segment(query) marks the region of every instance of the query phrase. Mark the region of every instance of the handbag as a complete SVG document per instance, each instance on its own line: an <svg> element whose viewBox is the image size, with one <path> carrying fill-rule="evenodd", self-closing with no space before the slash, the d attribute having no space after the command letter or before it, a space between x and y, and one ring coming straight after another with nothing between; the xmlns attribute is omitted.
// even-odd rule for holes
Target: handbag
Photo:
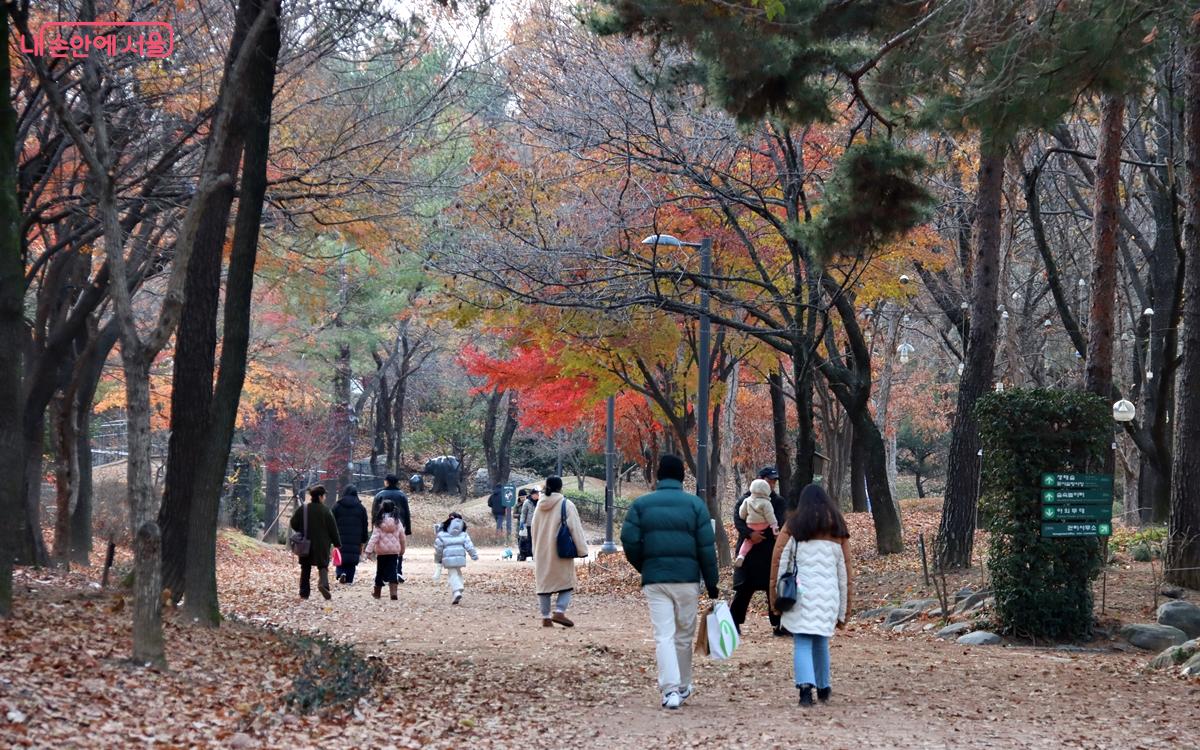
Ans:
<svg viewBox="0 0 1200 750"><path fill-rule="evenodd" d="M298 557L305 557L309 555L311 548L311 541L308 537L307 532L307 523L308 509L309 505L305 504L303 508L303 531L293 533L289 539L289 550Z"/></svg>
<svg viewBox="0 0 1200 750"><path fill-rule="evenodd" d="M693 651L697 654L701 654L706 656L710 655L710 648L708 638L708 631L707 627L708 615L712 613L715 605L707 607L707 611L699 613L697 627L696 640Z"/></svg>
<svg viewBox="0 0 1200 750"><path fill-rule="evenodd" d="M563 497L561 507L561 517L559 529L557 533L556 542L557 553L558 557L572 559L578 557L578 550L570 530L567 524L566 499Z"/></svg>
<svg viewBox="0 0 1200 750"><path fill-rule="evenodd" d="M724 600L717 600L713 605L711 613L706 616L706 629L708 640L709 654L713 659L722 660L730 658L740 643L740 638L728 605Z"/></svg>
<svg viewBox="0 0 1200 750"><path fill-rule="evenodd" d="M792 547L788 570L780 576L776 584L775 609L781 612L789 611L795 606L801 594L796 578L797 574L796 557L797 552L795 538L788 542Z"/></svg>
<svg viewBox="0 0 1200 750"><path fill-rule="evenodd" d="M336 567L340 567L343 565L342 556L338 547L333 547L331 553L331 560L332 564Z"/></svg>

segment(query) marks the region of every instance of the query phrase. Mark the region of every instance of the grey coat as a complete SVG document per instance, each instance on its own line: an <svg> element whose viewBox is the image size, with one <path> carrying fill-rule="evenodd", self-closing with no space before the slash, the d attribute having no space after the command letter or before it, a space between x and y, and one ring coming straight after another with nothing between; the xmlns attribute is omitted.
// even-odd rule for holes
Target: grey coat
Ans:
<svg viewBox="0 0 1200 750"><path fill-rule="evenodd" d="M451 520L448 530L439 530L436 535L434 548L435 554L435 561L448 568L460 568L466 566L468 553L473 560L478 560L478 553L461 519L456 518Z"/></svg>

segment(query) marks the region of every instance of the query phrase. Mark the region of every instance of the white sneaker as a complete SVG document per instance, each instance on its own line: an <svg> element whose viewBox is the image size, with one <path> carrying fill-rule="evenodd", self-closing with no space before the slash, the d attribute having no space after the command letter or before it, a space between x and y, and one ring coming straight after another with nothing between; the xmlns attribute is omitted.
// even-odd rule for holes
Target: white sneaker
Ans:
<svg viewBox="0 0 1200 750"><path fill-rule="evenodd" d="M671 691L665 695L662 702L662 706L665 708L674 710L679 708L682 704L682 699L679 693L674 691Z"/></svg>
<svg viewBox="0 0 1200 750"><path fill-rule="evenodd" d="M690 698L694 694L695 690L694 685L689 685L679 691L680 703L681 704Z"/></svg>
<svg viewBox="0 0 1200 750"><path fill-rule="evenodd" d="M733 564L734 568L741 568L745 560L745 556L739 555L735 560Z"/></svg>

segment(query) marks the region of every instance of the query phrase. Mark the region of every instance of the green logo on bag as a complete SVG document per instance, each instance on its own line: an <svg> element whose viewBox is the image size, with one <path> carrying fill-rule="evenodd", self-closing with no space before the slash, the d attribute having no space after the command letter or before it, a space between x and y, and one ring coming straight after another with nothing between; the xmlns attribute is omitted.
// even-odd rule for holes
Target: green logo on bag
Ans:
<svg viewBox="0 0 1200 750"><path fill-rule="evenodd" d="M737 635L735 627L730 620L720 620L720 635L719 642L723 656L727 656L731 655L737 641ZM728 637L728 645L726 640Z"/></svg>

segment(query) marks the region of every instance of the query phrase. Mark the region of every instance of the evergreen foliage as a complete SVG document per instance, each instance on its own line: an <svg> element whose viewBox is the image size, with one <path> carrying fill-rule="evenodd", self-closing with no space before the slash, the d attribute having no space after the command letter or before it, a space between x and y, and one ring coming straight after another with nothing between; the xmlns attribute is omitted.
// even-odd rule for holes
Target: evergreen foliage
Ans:
<svg viewBox="0 0 1200 750"><path fill-rule="evenodd" d="M898 148L894 143L881 139L873 139L850 147L838 163L826 190L821 212L815 221L806 226L808 242L816 257L822 262L834 257L860 257L926 221L931 213L932 195L916 181L926 161L918 155Z"/></svg>
<svg viewBox="0 0 1200 750"><path fill-rule="evenodd" d="M689 48L696 58L676 68L683 77L704 85L720 105L745 124L757 123L770 116L792 123L825 121L833 118L830 105L838 96L833 77L856 66L870 56L869 34L883 34L908 22L921 13L919 4L885 0L832 4L823 0L736 0L720 3L695 3L678 0L601 0L601 7L588 18L593 29L602 34L641 34L664 44Z"/></svg>
<svg viewBox="0 0 1200 750"><path fill-rule="evenodd" d="M1053 389L1016 389L987 394L976 405L984 456L980 509L987 515L990 535L988 565L995 592L997 617L1004 632L1037 639L1072 640L1090 637L1093 622L1091 585L1101 567L1100 545L1097 537L1042 539L1040 479L1044 472L1069 473L1095 472L1102 466L1112 429L1108 405L1102 398L1085 392Z"/></svg>

